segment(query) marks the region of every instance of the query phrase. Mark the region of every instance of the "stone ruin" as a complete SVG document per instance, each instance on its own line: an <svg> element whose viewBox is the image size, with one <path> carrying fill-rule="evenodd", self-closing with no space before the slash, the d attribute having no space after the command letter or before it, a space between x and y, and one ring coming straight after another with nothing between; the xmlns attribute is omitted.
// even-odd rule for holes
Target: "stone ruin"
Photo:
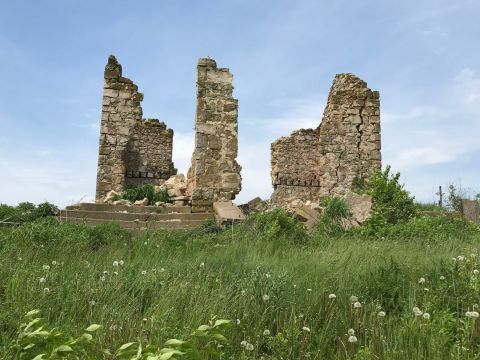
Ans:
<svg viewBox="0 0 480 360"><path fill-rule="evenodd" d="M131 80L122 76L122 67L112 54L105 67L96 194L96 202L103 202L112 190L117 193L129 186L137 186L145 184L161 185L165 183L174 198L187 202L191 200L192 211L197 212L211 211L214 202L232 200L240 192L241 186L240 166L236 160L238 148L237 134L238 130L238 100L233 98L232 74L226 68L218 68L214 60L207 58L199 60L197 68L197 105L195 121L195 146L191 165L185 185L182 174L166 182L177 173L172 161L173 131L157 119L143 119L140 103L143 99L143 95Z"/></svg>
<svg viewBox="0 0 480 360"><path fill-rule="evenodd" d="M241 167L236 160L238 149L238 100L232 97L233 87L232 83L233 77L229 70L225 68L218 68L216 63L213 59L205 58L198 61L197 70L197 98L195 122L195 143L191 166L187 175L187 194L191 196L192 211L197 212L204 211L212 207L214 202L233 200L241 189L241 177L240 173Z"/></svg>
<svg viewBox="0 0 480 360"><path fill-rule="evenodd" d="M97 175L96 200L101 202L110 190L118 192L129 186L136 186L150 183L158 185L176 173L172 160L173 130L167 128L165 124L156 119L142 119L142 109L140 104L143 99L143 94L138 91L138 87L129 79L122 76L122 67L114 56L110 56L104 72L104 81L98 166Z"/></svg>
<svg viewBox="0 0 480 360"><path fill-rule="evenodd" d="M309 202L318 202L323 197L335 194L344 196L355 182L366 178L376 169L381 170L380 113L379 92L370 90L365 82L352 74L338 74L335 78L329 94L322 121L316 129L302 129L292 132L290 136L277 139L271 146L271 176L274 189L271 200L273 206L288 206L294 201Z"/></svg>
<svg viewBox="0 0 480 360"><path fill-rule="evenodd" d="M105 67L96 197L97 202L103 202L110 191L120 192L129 186L152 184L166 188L175 205L190 204L192 212L210 212L215 208L214 203L232 201L241 189L241 167L236 161L238 149L238 100L233 97L233 76L227 68L218 68L216 62L209 58L199 59L197 66L197 98L195 122L195 144L190 168L185 179L182 174L174 176L177 172L172 161L173 131L157 119L143 119L141 104L143 95L131 80L122 76L122 68L114 56L110 56ZM379 93L368 88L366 83L352 74L340 74L335 77L321 123L316 129L301 129L277 140L271 146L271 173L274 190L271 200L273 206L288 206L294 202L307 203L318 202L322 197L334 194L347 196L353 184L369 176L373 170L381 168Z"/></svg>

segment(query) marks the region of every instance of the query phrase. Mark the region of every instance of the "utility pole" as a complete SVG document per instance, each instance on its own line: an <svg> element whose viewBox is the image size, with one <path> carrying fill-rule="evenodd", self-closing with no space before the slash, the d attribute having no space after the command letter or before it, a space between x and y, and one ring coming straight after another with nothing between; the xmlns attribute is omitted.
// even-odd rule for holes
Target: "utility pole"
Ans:
<svg viewBox="0 0 480 360"><path fill-rule="evenodd" d="M443 197L442 186L439 186L439 191L435 194L439 196L439 200L438 205L441 207L439 208L443 208Z"/></svg>

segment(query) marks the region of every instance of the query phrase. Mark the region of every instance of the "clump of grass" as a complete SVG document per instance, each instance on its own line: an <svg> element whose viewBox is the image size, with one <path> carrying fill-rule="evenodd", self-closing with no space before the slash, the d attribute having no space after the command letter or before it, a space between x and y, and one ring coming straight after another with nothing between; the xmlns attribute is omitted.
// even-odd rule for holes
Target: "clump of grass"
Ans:
<svg viewBox="0 0 480 360"><path fill-rule="evenodd" d="M157 202L162 202L166 203L170 201L167 189L156 191L154 186L151 184L147 184L137 187L128 187L117 196L113 200L125 199L133 202L147 198L148 200L148 205L153 205Z"/></svg>

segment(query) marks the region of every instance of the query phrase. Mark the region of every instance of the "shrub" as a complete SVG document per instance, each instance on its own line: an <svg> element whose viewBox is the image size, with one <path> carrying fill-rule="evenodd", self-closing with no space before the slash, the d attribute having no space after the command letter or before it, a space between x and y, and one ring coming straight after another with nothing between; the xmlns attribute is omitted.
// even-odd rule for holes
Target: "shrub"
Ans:
<svg viewBox="0 0 480 360"><path fill-rule="evenodd" d="M307 237L303 224L292 218L284 209L277 208L270 211L252 214L248 219L250 223L257 229L261 231L269 240L277 240L283 238L287 238L292 239L295 243L304 241Z"/></svg>
<svg viewBox="0 0 480 360"><path fill-rule="evenodd" d="M329 197L324 199L322 205L326 207L320 216L320 220L316 230L329 234L337 234L343 232L343 221L347 219L350 215L350 210L348 205L344 199L337 196Z"/></svg>
<svg viewBox="0 0 480 360"><path fill-rule="evenodd" d="M33 221L37 219L56 215L58 208L54 205L50 203L46 202L36 205L32 203L28 202L24 202L15 207L9 206L4 204L0 204L0 223L9 224L16 224Z"/></svg>
<svg viewBox="0 0 480 360"><path fill-rule="evenodd" d="M385 226L387 224L392 224L403 223L415 217L417 213L417 208L414 199L407 190L405 190L403 185L399 183L400 173L390 174L391 167L388 165L384 171L375 171L367 181L364 192L372 196L373 205L371 214L367 222L367 226L374 228Z"/></svg>

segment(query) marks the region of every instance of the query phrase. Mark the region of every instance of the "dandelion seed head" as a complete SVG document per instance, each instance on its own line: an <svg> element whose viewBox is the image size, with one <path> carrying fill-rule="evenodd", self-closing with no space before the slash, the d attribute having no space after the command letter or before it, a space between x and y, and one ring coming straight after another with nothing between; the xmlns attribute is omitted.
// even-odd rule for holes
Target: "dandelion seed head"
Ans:
<svg viewBox="0 0 480 360"><path fill-rule="evenodd" d="M46 278L45 277L41 277L39 280L40 283L45 283L46 282Z"/></svg>
<svg viewBox="0 0 480 360"><path fill-rule="evenodd" d="M270 336L270 331L267 329L263 331L263 335L266 336Z"/></svg>
<svg viewBox="0 0 480 360"><path fill-rule="evenodd" d="M357 301L354 303L353 302L353 307L357 309L362 307L361 303Z"/></svg>
<svg viewBox="0 0 480 360"><path fill-rule="evenodd" d="M378 314L379 317L385 317L386 316L386 312L384 311L379 311Z"/></svg>
<svg viewBox="0 0 480 360"><path fill-rule="evenodd" d="M270 299L269 295L265 294L262 296L262 300L265 302L269 300Z"/></svg>
<svg viewBox="0 0 480 360"><path fill-rule="evenodd" d="M356 343L358 340L356 336L352 335L350 337L349 335L348 342L352 343Z"/></svg>
<svg viewBox="0 0 480 360"><path fill-rule="evenodd" d="M311 331L309 327L305 326L301 328L303 329L302 330L306 332L310 333L310 331Z"/></svg>
<svg viewBox="0 0 480 360"><path fill-rule="evenodd" d="M119 262L117 261L113 261L112 265L114 266L112 267L118 267L119 266Z"/></svg>
<svg viewBox="0 0 480 360"><path fill-rule="evenodd" d="M426 312L424 313L423 314L423 318L427 320L431 319L430 318L430 314Z"/></svg>
<svg viewBox="0 0 480 360"><path fill-rule="evenodd" d="M336 299L336 295L332 293L331 294L330 293L328 297L330 298L328 299Z"/></svg>
<svg viewBox="0 0 480 360"><path fill-rule="evenodd" d="M353 328L349 328L351 329L348 329L347 334L353 336L351 335L355 335L355 330Z"/></svg>

